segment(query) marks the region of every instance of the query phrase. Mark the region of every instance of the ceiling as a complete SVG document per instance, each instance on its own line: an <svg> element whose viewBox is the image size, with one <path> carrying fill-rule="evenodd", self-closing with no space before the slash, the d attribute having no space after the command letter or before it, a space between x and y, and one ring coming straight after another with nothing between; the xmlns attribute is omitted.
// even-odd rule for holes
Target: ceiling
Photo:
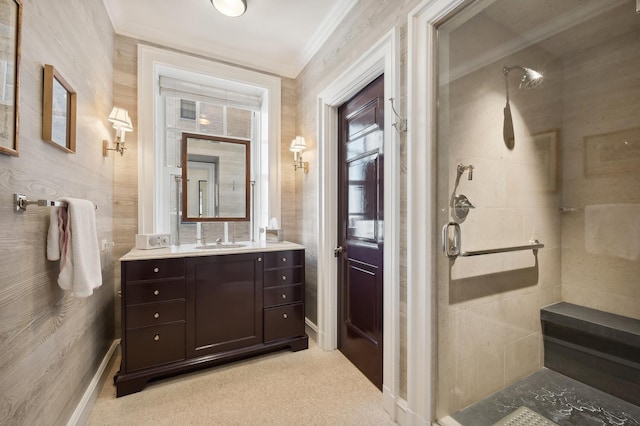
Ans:
<svg viewBox="0 0 640 426"><path fill-rule="evenodd" d="M225 17L212 7L210 0L103 0L116 33L138 39L198 54L291 78L296 77L358 0L247 0L247 11L243 16L236 18Z"/></svg>

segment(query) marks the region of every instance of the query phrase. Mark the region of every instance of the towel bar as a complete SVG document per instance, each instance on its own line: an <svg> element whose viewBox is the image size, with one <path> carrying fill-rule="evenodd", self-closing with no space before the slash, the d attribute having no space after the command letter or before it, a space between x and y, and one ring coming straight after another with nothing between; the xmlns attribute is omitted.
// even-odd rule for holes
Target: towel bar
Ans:
<svg viewBox="0 0 640 426"><path fill-rule="evenodd" d="M442 247L444 255L450 259L454 259L458 257L469 257L474 256L509 252L527 250L533 250L534 255L537 254L537 250L545 246L537 240L532 240L527 244L523 245L490 249L469 251L465 251L461 249L461 235L459 223L454 222L450 222L445 224L442 230ZM450 226L454 228L453 240L449 242L448 234Z"/></svg>
<svg viewBox="0 0 640 426"><path fill-rule="evenodd" d="M50 207L56 206L61 207L66 207L67 203L62 201L54 200L41 199L35 200L29 200L25 195L21 194L14 194L14 204L16 212L21 212L26 211L27 205L34 205ZM97 211L97 204L95 207Z"/></svg>

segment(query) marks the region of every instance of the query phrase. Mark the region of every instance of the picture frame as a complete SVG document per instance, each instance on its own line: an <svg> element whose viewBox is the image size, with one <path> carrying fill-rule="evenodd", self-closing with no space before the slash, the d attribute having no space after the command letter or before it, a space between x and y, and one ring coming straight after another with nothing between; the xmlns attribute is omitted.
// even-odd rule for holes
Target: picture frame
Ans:
<svg viewBox="0 0 640 426"><path fill-rule="evenodd" d="M52 65L45 64L44 67L43 102L42 139L56 147L68 153L75 153L76 147L76 112L77 104L76 93L62 76L55 69Z"/></svg>
<svg viewBox="0 0 640 426"><path fill-rule="evenodd" d="M619 174L637 174L640 169L640 127L626 129L613 131L608 133L584 136L584 170L585 176L589 178L603 176Z"/></svg>
<svg viewBox="0 0 640 426"><path fill-rule="evenodd" d="M558 147L559 129L554 129L532 135L533 146L541 167L541 176L540 189L547 191L556 191L558 186Z"/></svg>
<svg viewBox="0 0 640 426"><path fill-rule="evenodd" d="M22 0L0 0L0 25L3 29L0 35L0 153L15 156L19 156L19 84L21 48L22 6Z"/></svg>

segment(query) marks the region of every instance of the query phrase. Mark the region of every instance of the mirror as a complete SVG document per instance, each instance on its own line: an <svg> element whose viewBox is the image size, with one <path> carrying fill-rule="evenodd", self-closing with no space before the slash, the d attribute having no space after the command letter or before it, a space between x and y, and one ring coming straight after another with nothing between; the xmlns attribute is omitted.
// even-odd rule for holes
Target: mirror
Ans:
<svg viewBox="0 0 640 426"><path fill-rule="evenodd" d="M18 156L18 127L19 73L22 0L0 0L0 37L0 113L2 126L0 128L0 153Z"/></svg>
<svg viewBox="0 0 640 426"><path fill-rule="evenodd" d="M244 140L189 133L182 133L182 221L187 222L216 221L249 221L249 181L250 159L250 141Z"/></svg>

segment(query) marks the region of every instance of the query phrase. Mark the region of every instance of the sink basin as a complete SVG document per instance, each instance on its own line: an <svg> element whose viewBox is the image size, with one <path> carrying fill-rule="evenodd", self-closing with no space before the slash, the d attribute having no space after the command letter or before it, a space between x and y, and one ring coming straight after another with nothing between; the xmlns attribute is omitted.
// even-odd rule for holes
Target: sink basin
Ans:
<svg viewBox="0 0 640 426"><path fill-rule="evenodd" d="M208 244L197 246L196 245L195 249L209 250L209 249L213 250L218 249L228 249L245 247L245 245L243 244L227 243L211 243L213 244Z"/></svg>

